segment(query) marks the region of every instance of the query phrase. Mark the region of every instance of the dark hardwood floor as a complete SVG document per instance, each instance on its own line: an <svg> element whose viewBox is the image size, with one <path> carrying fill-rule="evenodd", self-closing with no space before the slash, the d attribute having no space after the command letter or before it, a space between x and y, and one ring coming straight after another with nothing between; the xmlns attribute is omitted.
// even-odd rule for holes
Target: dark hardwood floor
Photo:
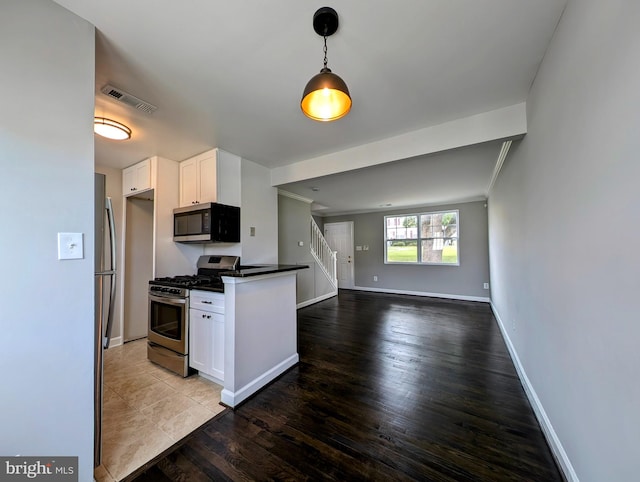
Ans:
<svg viewBox="0 0 640 482"><path fill-rule="evenodd" d="M338 297L298 310L298 344L301 363L237 409L224 412L187 438L180 446L138 475L135 481L316 480L525 481L563 481L520 383L488 304L341 290Z"/></svg>

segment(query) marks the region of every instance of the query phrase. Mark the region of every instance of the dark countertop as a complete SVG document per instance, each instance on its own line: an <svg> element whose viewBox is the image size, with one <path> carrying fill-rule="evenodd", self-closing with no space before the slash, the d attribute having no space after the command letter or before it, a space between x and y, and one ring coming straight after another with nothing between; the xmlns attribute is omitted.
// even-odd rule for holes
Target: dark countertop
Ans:
<svg viewBox="0 0 640 482"><path fill-rule="evenodd" d="M241 266L238 270L219 273L221 276L236 277L243 278L268 274L305 269L309 267L306 265L290 265L279 264L275 265L263 265Z"/></svg>

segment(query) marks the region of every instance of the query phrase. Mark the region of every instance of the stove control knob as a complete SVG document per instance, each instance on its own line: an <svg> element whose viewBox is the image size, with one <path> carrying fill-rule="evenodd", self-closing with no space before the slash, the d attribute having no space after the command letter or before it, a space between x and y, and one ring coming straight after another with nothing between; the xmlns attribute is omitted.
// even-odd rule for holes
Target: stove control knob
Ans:
<svg viewBox="0 0 640 482"><path fill-rule="evenodd" d="M179 294L180 292L180 290L178 289L170 289L169 292L173 294Z"/></svg>

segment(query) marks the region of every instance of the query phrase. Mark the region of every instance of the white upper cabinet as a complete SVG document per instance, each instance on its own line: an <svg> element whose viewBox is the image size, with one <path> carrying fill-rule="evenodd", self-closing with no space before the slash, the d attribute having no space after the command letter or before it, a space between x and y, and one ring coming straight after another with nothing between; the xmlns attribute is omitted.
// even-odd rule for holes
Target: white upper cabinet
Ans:
<svg viewBox="0 0 640 482"><path fill-rule="evenodd" d="M214 149L180 162L180 207L209 202L217 202L236 206L240 206L240 157L234 155L219 149Z"/></svg>
<svg viewBox="0 0 640 482"><path fill-rule="evenodd" d="M152 183L152 164L151 159L147 159L138 163L123 170L123 196L131 196L148 190L153 188Z"/></svg>
<svg viewBox="0 0 640 482"><path fill-rule="evenodd" d="M198 168L196 160L188 160L180 163L179 177L180 181L179 192L180 190L180 198L179 202L181 207L196 203L199 197L197 186L199 177L197 174L197 168Z"/></svg>
<svg viewBox="0 0 640 482"><path fill-rule="evenodd" d="M180 206L182 207L201 203L212 202L216 202L217 198L217 152L214 150L199 155L181 162L180 165Z"/></svg>

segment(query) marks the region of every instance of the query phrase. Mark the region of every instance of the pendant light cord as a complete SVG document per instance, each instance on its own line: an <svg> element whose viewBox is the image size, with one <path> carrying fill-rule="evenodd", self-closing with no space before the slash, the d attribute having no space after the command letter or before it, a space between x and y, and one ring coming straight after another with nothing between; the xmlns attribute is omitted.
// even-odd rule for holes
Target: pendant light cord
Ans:
<svg viewBox="0 0 640 482"><path fill-rule="evenodd" d="M327 66L327 38L325 34L324 39L324 67L326 70Z"/></svg>

